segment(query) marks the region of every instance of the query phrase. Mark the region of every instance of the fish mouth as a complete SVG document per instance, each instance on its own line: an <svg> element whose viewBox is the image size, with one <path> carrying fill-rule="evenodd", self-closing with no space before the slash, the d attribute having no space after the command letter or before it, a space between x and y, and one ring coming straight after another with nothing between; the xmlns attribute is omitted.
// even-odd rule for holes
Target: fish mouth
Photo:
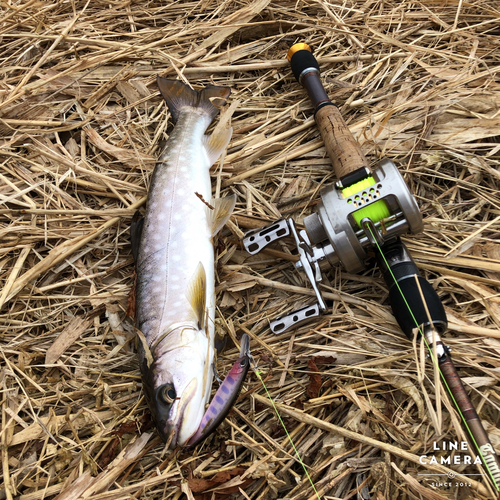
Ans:
<svg viewBox="0 0 500 500"><path fill-rule="evenodd" d="M168 418L160 418L157 428L161 438L172 449L179 445L182 446L189 437L185 438L180 434L185 423L185 418L188 408L187 408L195 396L198 383L197 379L193 378L185 388L180 397L176 402L169 415L164 416Z"/></svg>

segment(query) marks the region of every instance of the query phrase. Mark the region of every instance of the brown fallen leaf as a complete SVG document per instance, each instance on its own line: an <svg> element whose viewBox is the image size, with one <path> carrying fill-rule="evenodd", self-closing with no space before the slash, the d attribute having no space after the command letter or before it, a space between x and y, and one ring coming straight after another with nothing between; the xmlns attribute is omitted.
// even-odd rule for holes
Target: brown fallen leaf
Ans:
<svg viewBox="0 0 500 500"><path fill-rule="evenodd" d="M327 365L331 365L335 363L336 359L335 357L331 356L315 356L313 359L316 365L321 364Z"/></svg>
<svg viewBox="0 0 500 500"><path fill-rule="evenodd" d="M241 479L241 477L240 476L236 476L227 482L220 485L207 492L210 492L215 491L223 493L222 492L221 490L230 489L241 485L245 483L245 481Z"/></svg>
<svg viewBox="0 0 500 500"><path fill-rule="evenodd" d="M192 492L196 493L200 493L205 491L220 483L215 482L215 481L202 478L192 478L188 480L188 484Z"/></svg>
<svg viewBox="0 0 500 500"><path fill-rule="evenodd" d="M246 481L241 480L240 475L246 471L247 469L243 467L234 467L236 468L226 471L222 471L216 474L210 479L188 477L187 482L190 490L194 493L212 492L214 489L219 490L231 489L232 490ZM223 492L224 496L230 492Z"/></svg>
<svg viewBox="0 0 500 500"><path fill-rule="evenodd" d="M318 397L320 390L322 382L321 378L320 373L313 358L308 361L308 366L309 370L314 373L309 373L309 383L306 390L307 395L312 399Z"/></svg>

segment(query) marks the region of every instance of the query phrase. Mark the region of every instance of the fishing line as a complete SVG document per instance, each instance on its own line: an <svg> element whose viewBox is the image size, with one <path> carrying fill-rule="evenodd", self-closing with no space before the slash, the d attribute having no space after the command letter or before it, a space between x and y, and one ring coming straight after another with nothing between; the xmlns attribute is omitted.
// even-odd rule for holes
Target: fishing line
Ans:
<svg viewBox="0 0 500 500"><path fill-rule="evenodd" d="M394 275L379 244L374 236L370 227L368 225L373 240L394 281L409 312L429 352L433 364L439 372L443 383L457 410L462 420L464 426L482 461L482 465L486 468L489 476L497 491L500 491L500 489L492 473L488 464L485 459L455 398L440 368L439 363L434 354L434 352L424 335L409 304ZM301 465L313 489L317 498L322 500L307 469L294 443L266 386L257 367L253 366L254 372L261 383L268 397L280 423L281 424L292 447L296 454L298 461ZM422 297L425 306L427 305Z"/></svg>
<svg viewBox="0 0 500 500"><path fill-rule="evenodd" d="M411 309L409 304L394 275L390 266L387 261L377 240L374 236L369 225L368 227L373 241L375 241L376 246L382 257L402 297L419 332L429 351L431 359L435 367L437 367L448 393L461 417L463 423L478 453L482 460L482 464L486 469L497 491L500 491L500 488L492 474L490 469L462 413L454 396L451 391L445 378L439 366L438 360L435 358L433 350L429 345Z"/></svg>
<svg viewBox="0 0 500 500"><path fill-rule="evenodd" d="M307 477L318 499L321 500L321 497L316 489L314 483L307 470L306 466L302 460L298 451L284 423L274 402L263 380L257 367L255 365L254 370L256 375L260 381L274 409L279 421L281 424L297 456L299 462L304 470Z"/></svg>

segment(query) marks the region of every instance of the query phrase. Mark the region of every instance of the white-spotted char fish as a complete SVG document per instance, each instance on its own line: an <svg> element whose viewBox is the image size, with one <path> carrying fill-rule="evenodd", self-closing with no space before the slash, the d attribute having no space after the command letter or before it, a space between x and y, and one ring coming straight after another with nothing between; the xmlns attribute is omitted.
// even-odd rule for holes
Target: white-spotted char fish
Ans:
<svg viewBox="0 0 500 500"><path fill-rule="evenodd" d="M157 83L171 113L175 126L154 170L148 195L145 219L131 230L136 261L137 282L136 301L136 321L139 338L139 357L145 393L160 435L172 448L185 443L198 428L211 392L214 357L214 320L215 310L213 237L227 221L234 208L235 197L212 199L209 169L226 148L233 131L229 127L209 136L205 134L207 128L229 96L230 89L223 87L207 87L198 93L180 81L158 78Z"/></svg>

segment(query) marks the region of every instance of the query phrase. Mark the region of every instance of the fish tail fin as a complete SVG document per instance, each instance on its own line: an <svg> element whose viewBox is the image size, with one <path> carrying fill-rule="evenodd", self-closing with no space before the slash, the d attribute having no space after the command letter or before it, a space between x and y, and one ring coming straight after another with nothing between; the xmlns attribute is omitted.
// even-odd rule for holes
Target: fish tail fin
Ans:
<svg viewBox="0 0 500 500"><path fill-rule="evenodd" d="M179 80L167 79L157 76L157 84L160 91L165 100L172 115L174 122L176 122L182 108L186 107L201 108L207 113L211 120L219 113L219 108L225 105L231 91L229 87L213 86L209 86L198 92Z"/></svg>

